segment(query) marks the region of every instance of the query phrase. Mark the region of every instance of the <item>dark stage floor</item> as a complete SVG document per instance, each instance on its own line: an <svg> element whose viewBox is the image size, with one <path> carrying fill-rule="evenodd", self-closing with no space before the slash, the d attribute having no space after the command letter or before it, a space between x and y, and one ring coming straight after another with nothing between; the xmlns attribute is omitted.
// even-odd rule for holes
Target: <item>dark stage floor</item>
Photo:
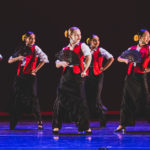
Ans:
<svg viewBox="0 0 150 150"><path fill-rule="evenodd" d="M64 123L59 135L53 135L52 132L51 126L51 122L46 121L45 123L44 121L44 128L41 132L37 130L37 126L35 122L27 121L29 122L19 122L16 128L16 130L12 131L10 131L8 125L8 121L2 121L4 122L0 122L0 150L32 150L38 150L42 149L47 150L57 150L55 149L62 150L84 150L82 149L91 150L121 150L119 149L128 150L150 150L150 124L144 121L139 121L137 122L135 127L128 127L126 133L115 133L113 132L119 123L120 122L114 121L109 121L106 128L99 128L99 123L95 121L91 121L91 127L93 130L93 134L91 135L79 135L77 134L77 130L74 124Z"/></svg>

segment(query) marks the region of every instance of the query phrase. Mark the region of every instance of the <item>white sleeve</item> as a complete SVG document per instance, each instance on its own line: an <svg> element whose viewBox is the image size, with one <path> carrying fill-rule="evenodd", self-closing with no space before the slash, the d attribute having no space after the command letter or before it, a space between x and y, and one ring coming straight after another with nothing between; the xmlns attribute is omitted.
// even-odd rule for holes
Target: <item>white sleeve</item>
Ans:
<svg viewBox="0 0 150 150"><path fill-rule="evenodd" d="M41 62L49 63L49 61L47 55L40 49L42 48L39 48L36 44L35 48L35 52L38 57L39 57Z"/></svg>
<svg viewBox="0 0 150 150"><path fill-rule="evenodd" d="M14 57L10 56L8 60L12 59Z"/></svg>
<svg viewBox="0 0 150 150"><path fill-rule="evenodd" d="M89 51L91 51L89 47L87 47L89 46L84 43L82 43L81 48L82 51L84 56L91 55L91 52Z"/></svg>
<svg viewBox="0 0 150 150"><path fill-rule="evenodd" d="M0 59L3 59L2 55L0 53Z"/></svg>
<svg viewBox="0 0 150 150"><path fill-rule="evenodd" d="M108 52L108 51L101 47L100 47L99 51L101 52L102 56L106 58L107 59L109 59L113 57L113 55Z"/></svg>

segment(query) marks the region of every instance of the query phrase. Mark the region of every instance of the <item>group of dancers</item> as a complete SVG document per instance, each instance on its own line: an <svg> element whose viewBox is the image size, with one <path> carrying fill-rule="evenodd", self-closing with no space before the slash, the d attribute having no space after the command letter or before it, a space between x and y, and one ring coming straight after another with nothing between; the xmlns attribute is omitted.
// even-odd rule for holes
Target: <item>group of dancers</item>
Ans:
<svg viewBox="0 0 150 150"><path fill-rule="evenodd" d="M100 46L100 37L97 35L92 35L88 38L87 43L81 43L81 30L77 27L71 27L69 30L65 32L65 36L69 39L69 44L61 50L60 54L64 53L63 57L57 57L56 64L56 68L63 68L63 72L58 86L56 99L53 107L52 130L53 134L58 134L63 122L66 120L71 122L75 122L78 129L78 133L91 134L92 132L89 122L91 113L92 116L93 110L97 111L99 115L100 126L105 128L107 121L106 116L107 108L102 104L101 93L103 85L104 73L102 73L111 66L114 60L113 55ZM36 73L44 64L49 62L47 55L35 44L35 34L32 32L28 32L22 36L23 43L8 60L8 63L18 62L17 76L14 82L13 95L11 103L11 108L10 128L11 130L15 129L17 123L21 116L25 112L29 112L35 115L38 125L38 129L43 129L42 121L41 119L39 102L37 94L37 88ZM141 29L138 33L138 41L137 45L131 46L127 51L134 50L140 52L141 62L139 63L134 62L129 59L119 56L117 60L124 63L128 64L128 70L125 81L120 113L120 124L114 132L119 132L126 129L124 128L129 125L134 125L136 116L136 114L144 114L148 118L150 113L149 100L149 93L146 75L150 70L148 66L150 59L150 47L148 44L150 40L150 35L149 31L145 29ZM103 60L106 59L106 62L103 66ZM77 58L75 62L73 62L73 58ZM2 61L2 57L0 54L0 58Z"/></svg>

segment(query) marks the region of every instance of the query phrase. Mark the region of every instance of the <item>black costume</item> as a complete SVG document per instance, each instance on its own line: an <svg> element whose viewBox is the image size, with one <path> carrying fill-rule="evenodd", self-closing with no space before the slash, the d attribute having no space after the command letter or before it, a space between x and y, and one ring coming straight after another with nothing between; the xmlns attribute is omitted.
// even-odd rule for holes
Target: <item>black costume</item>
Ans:
<svg viewBox="0 0 150 150"><path fill-rule="evenodd" d="M38 58L39 55L40 57L40 53L44 54L44 56L47 60L46 56L47 57L36 45L33 45L31 48L24 45L23 45L19 48L20 49L13 54L10 59L13 58L20 56L24 56L25 57L23 61L19 61L18 64L18 68L17 75L14 82L13 87L13 97L11 103L11 112L10 129L14 129L18 121L24 112L25 113L32 113L35 115L36 119L38 122L38 124L42 124L41 119L39 102L37 94L37 80L36 76L32 75L31 72L31 71L35 69Z"/></svg>
<svg viewBox="0 0 150 150"><path fill-rule="evenodd" d="M147 80L147 75L144 71L144 69L148 66L149 58L149 46L147 45L140 47L137 45L135 46L133 46L129 49L138 49L138 50L141 54L142 61L139 63L135 64L131 62L129 65L128 74L126 75L123 93L123 97L121 105L120 118L120 123L123 127L133 125L135 125L135 118L138 117L145 116L149 117L150 108L149 105L149 97L148 99L149 94Z"/></svg>
<svg viewBox="0 0 150 150"><path fill-rule="evenodd" d="M82 43L79 43L74 47L73 52L75 52L78 57L79 61L80 59L80 64L79 66L75 65L67 66L69 67L64 68L64 71L61 77L59 86L57 90L57 97L55 101L53 111L54 111L52 125L52 129L57 128L61 129L62 125L62 122L67 120L72 121L78 122L78 131L84 131L89 129L88 111L85 99L84 86L84 80L81 76L81 72L83 68L83 58L84 58L81 48ZM63 49L69 51L70 51L70 47L67 47Z"/></svg>

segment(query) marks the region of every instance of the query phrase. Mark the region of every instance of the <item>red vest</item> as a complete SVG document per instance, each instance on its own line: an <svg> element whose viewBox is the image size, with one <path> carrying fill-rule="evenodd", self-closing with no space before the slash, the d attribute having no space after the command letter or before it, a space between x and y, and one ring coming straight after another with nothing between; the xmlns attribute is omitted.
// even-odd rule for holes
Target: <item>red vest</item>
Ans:
<svg viewBox="0 0 150 150"><path fill-rule="evenodd" d="M35 56L35 46L34 44L31 48L32 54L31 54L27 56L26 57L26 61L24 67L23 65L23 70L22 70L24 74L31 74L31 71L35 69L38 58L38 57ZM22 62L21 60L18 64L17 76L19 76Z"/></svg>
<svg viewBox="0 0 150 150"><path fill-rule="evenodd" d="M149 45L148 45L141 47L141 48L139 52L141 53L142 63L142 65L140 66L138 65L134 67L134 72L139 73L144 73L144 69L147 67L150 60L149 51ZM128 69L128 76L131 72L131 70L133 66L133 63L130 63ZM133 46L132 45L131 49L137 49L137 45Z"/></svg>
<svg viewBox="0 0 150 150"><path fill-rule="evenodd" d="M77 44L73 50L73 52L75 52L78 56L80 60L80 66L76 65L73 65L73 71L76 75L77 74L81 73L84 68L84 66L83 62L84 56L81 49L81 44L82 44L81 42L78 46ZM69 47L65 47L64 50L70 50L70 48ZM63 68L63 73L65 70L65 68Z"/></svg>
<svg viewBox="0 0 150 150"><path fill-rule="evenodd" d="M103 71L100 70L101 66L102 68L103 58L99 50L101 49L99 48L97 48L97 50L93 52L93 60L94 58L93 63L93 71L94 75L98 75ZM88 74L89 72L89 68L87 72Z"/></svg>

